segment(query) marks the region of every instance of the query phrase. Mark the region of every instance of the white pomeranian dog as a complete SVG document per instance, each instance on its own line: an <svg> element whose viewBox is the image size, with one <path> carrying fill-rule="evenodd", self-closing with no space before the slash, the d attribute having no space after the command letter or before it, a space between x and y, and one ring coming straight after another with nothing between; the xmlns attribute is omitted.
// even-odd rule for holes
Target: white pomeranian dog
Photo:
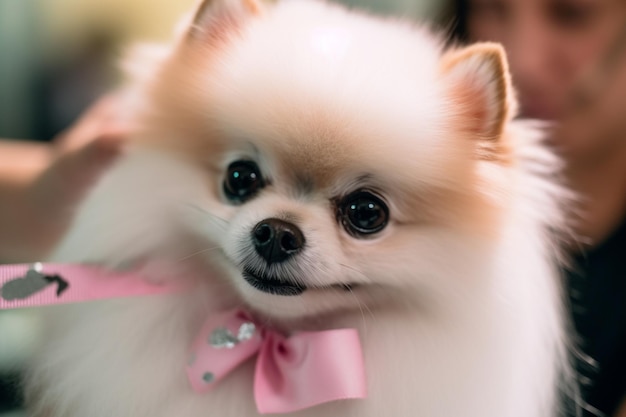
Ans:
<svg viewBox="0 0 626 417"><path fill-rule="evenodd" d="M190 346L205 319L226 309L244 308L255 321L287 336L300 332L356 328L362 345L368 398L327 402L291 414L300 417L545 417L558 415L561 392L569 387L566 324L557 265L558 234L566 228L560 200L568 194L553 179L559 162L539 144L541 134L531 126L513 120L516 107L504 53L497 44L478 44L463 48L446 48L443 39L424 28L399 21L383 20L318 1L205 0L172 42L150 58L134 62L141 74L128 85L133 97L126 112L136 130L125 156L100 180L80 207L71 230L49 258L57 262L96 263L113 269L141 264L145 275L156 281L184 280L194 290L173 295L120 299L46 309L47 331L26 382L29 414L36 417L245 417L258 416L253 393L254 359L233 370L210 393L198 394L191 389L184 373Z"/></svg>

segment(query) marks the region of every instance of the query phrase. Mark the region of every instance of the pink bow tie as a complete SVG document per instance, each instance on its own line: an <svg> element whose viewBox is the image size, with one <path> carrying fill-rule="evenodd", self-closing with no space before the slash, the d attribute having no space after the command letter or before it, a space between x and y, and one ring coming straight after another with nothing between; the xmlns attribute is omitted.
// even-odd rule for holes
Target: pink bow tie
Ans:
<svg viewBox="0 0 626 417"><path fill-rule="evenodd" d="M367 397L363 359L358 332L354 329L343 329L318 332L301 332L287 338L266 328L260 328L245 312L236 310L211 317L204 325L193 345L187 375L195 392L208 392L222 379L253 355L257 354L254 381L254 396L259 413L289 413L330 401Z"/></svg>

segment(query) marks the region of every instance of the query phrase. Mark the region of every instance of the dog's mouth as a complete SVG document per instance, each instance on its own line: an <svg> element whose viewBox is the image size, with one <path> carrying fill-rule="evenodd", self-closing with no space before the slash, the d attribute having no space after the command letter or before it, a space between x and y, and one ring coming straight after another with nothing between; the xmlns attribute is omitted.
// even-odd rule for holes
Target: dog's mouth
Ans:
<svg viewBox="0 0 626 417"><path fill-rule="evenodd" d="M251 285L258 290L264 292L274 295L289 296L294 296L302 294L308 288L302 284L285 280L275 277L263 274L257 274L248 269L244 269L243 274L244 279Z"/></svg>
<svg viewBox="0 0 626 417"><path fill-rule="evenodd" d="M300 295L310 288L306 286L306 285L270 275L256 273L249 269L245 268L242 275L247 282L256 289L260 291L274 295L285 296L295 296ZM340 289L346 291L351 291L359 284L334 284L327 287L314 287L311 289Z"/></svg>

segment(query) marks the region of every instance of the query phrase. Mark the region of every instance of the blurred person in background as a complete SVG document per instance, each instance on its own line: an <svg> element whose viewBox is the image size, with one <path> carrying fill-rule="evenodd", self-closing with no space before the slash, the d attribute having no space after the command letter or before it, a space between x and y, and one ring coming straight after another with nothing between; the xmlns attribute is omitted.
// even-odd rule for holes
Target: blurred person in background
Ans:
<svg viewBox="0 0 626 417"><path fill-rule="evenodd" d="M520 99L522 117L535 118L557 122L550 139L552 144L565 159L567 183L581 196L581 217L577 222L576 233L581 242L570 249L574 263L567 271L573 320L579 337L577 341L581 350L593 360L589 362L581 359L577 365L580 376L583 400L587 403L585 415L626 416L626 0L456 0L454 4L456 37L462 41L492 41L502 43L507 51L514 84Z"/></svg>

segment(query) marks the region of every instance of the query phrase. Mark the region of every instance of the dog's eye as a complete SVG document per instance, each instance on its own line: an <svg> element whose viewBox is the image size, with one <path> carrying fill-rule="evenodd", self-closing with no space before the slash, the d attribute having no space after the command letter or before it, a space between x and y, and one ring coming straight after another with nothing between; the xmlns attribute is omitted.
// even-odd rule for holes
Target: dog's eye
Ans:
<svg viewBox="0 0 626 417"><path fill-rule="evenodd" d="M230 201L237 203L243 202L254 196L259 190L266 185L260 173L258 166L252 161L239 160L230 164L227 170L223 186L225 194Z"/></svg>
<svg viewBox="0 0 626 417"><path fill-rule="evenodd" d="M339 213L341 221L348 232L354 235L367 235L376 233L384 229L387 224L389 216L389 211L387 206L382 199L368 191L362 190L349 195L342 200L339 209Z"/></svg>

